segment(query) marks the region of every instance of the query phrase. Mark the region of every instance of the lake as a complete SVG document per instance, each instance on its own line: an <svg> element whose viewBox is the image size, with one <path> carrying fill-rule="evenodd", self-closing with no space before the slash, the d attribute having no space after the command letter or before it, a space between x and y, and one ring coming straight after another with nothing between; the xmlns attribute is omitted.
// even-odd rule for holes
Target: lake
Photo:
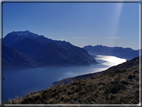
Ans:
<svg viewBox="0 0 142 107"><path fill-rule="evenodd" d="M72 77L84 74L93 73L105 70L110 67L116 65L117 65L126 61L126 59L119 58L114 56L111 56L97 55L95 59L99 64L89 66L69 67L64 67L46 68L35 68L23 70L6 71L3 71L3 77L7 78L4 80L3 81L3 102L5 102L11 99L24 96L24 95L34 91L38 91L46 89L51 86L53 82L58 81L65 78Z"/></svg>

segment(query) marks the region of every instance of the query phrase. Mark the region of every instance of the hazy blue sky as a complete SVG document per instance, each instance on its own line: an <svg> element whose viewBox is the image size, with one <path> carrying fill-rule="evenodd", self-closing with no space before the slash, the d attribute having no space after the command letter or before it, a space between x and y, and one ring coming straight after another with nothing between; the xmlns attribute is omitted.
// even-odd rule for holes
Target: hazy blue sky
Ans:
<svg viewBox="0 0 142 107"><path fill-rule="evenodd" d="M23 31L28 30L34 33L41 35L43 35L49 38L56 40L64 40L78 46L82 47L86 45L100 45L113 46L130 47L134 49L138 49L139 47L139 3L3 3L3 36L13 31Z"/></svg>

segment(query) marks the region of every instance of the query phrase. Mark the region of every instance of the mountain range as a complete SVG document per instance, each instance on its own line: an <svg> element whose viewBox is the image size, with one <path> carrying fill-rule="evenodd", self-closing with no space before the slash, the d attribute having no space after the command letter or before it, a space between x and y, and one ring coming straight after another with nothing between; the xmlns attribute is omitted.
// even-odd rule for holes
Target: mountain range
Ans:
<svg viewBox="0 0 142 107"><path fill-rule="evenodd" d="M91 64L97 64L96 60L84 49L73 45L71 43L64 41L60 41L49 39L45 37L42 35L35 34L30 32L31 31L21 31L15 32L16 31L9 33L3 38L3 44L4 48L9 47L7 50L10 49L12 53L17 54L16 52L19 51L22 55L23 57L23 54L37 63L39 63L36 65L45 66L84 66L84 65L88 66ZM8 51L3 51L3 54L7 54L4 58L3 56L3 61L7 60L5 59L13 60L13 56L9 56L9 54L5 53ZM9 66L8 64L3 62L5 64L4 66L8 68ZM14 48L15 50L14 50L10 48ZM15 51L16 49L18 51ZM15 63L12 61L11 61L11 62ZM13 65L14 67L14 64Z"/></svg>
<svg viewBox="0 0 142 107"><path fill-rule="evenodd" d="M89 45L82 48L75 46L69 42L57 40L53 40L43 36L44 35L39 35L31 32L27 30L28 31L14 31L10 33L8 33L3 39L3 55L5 54L4 58L3 56L4 69L5 68L11 68L12 65L14 67L16 62L19 62L13 59L16 55L14 57L7 53L9 51L5 51L4 49L11 51L11 53L15 54L20 53L21 56L18 56L18 57L22 59L23 55L26 56L26 59L30 59L35 62L37 67L49 66L88 66L91 64L97 64L96 60L95 60L94 56L99 55L109 55L127 59L128 60L133 59L131 58L138 57L139 55L139 50L134 50L130 48L114 47L109 47L100 45L94 46ZM11 65L7 63L5 63L4 62L8 62L7 60L8 58L11 63ZM32 67L35 66L34 64L30 66ZM17 65L16 67L20 66L21 65ZM29 62L29 63L33 64L30 62ZM13 61L13 65L12 63Z"/></svg>
<svg viewBox="0 0 142 107"><path fill-rule="evenodd" d="M127 60L131 60L132 58L140 56L139 55L139 50L134 50L130 48L116 47L110 47L99 45L93 46L90 45L83 47L84 49L90 53L90 54L94 56L99 55L107 55L114 56L127 59Z"/></svg>

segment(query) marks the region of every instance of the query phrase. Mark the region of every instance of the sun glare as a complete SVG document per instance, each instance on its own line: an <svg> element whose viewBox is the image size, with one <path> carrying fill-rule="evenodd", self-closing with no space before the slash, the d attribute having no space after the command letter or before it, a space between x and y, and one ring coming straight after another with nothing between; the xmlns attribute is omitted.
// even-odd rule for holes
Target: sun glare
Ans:
<svg viewBox="0 0 142 107"><path fill-rule="evenodd" d="M119 23L121 14L123 5L123 3L117 3L115 8L113 14L111 21L110 32L109 36L110 36L114 38L120 36L118 35L117 34L118 25ZM115 42L115 39L113 39L109 42L113 43L111 44L112 46Z"/></svg>
<svg viewBox="0 0 142 107"><path fill-rule="evenodd" d="M126 62L126 59L119 58L114 56L107 56L101 55L97 55L97 58L95 59L101 60L105 60L106 62L101 63L104 65L108 65L112 66L117 65L121 63Z"/></svg>

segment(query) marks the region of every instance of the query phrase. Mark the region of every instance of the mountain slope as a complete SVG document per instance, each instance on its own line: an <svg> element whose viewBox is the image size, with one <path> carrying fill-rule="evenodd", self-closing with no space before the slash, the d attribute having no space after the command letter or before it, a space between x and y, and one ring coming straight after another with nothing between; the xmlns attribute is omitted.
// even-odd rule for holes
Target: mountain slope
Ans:
<svg viewBox="0 0 142 107"><path fill-rule="evenodd" d="M78 55L82 58L88 62L92 64L96 64L97 63L95 59L94 61L94 56L93 58L90 54L89 55L87 51L83 49L78 47L73 46L67 49L73 53L73 54Z"/></svg>
<svg viewBox="0 0 142 107"><path fill-rule="evenodd" d="M61 47L71 52L76 55L77 55L82 58L89 63L96 64L97 64L96 60L94 60L94 59L90 54L89 55L87 51L82 48L75 46L68 42L64 41L57 40L53 40L40 36L39 37L34 39L35 40L40 43L43 44L47 44L52 42Z"/></svg>
<svg viewBox="0 0 142 107"><path fill-rule="evenodd" d="M90 54L89 55L87 51L82 48L75 46L70 43L65 41L61 41L53 40L43 37L39 37L34 39L40 43L45 44L51 43L52 42L61 47L71 52L76 55L77 55L81 58L88 62L88 63L97 64L96 60L94 60L94 59Z"/></svg>
<svg viewBox="0 0 142 107"><path fill-rule="evenodd" d="M2 50L2 52L3 56L2 54L3 61L2 59L3 63L2 61L3 65L3 69L19 68L22 68L35 67L39 65L32 59L16 50L12 48L10 48L6 46L3 45Z"/></svg>
<svg viewBox="0 0 142 107"><path fill-rule="evenodd" d="M40 51L40 48L47 47L43 45L48 45L49 43L53 43L57 45L59 46L57 47L61 47L57 50L61 49L63 50L64 48L64 51L72 53L74 56L71 62L74 60L75 63L78 59L78 63L80 66L82 62L82 65L89 63L89 64L94 63L92 64L97 64L96 60L89 54L88 53L87 51L82 48L80 48L71 44L68 42L64 41L60 41L49 39L43 36L40 36L36 34L32 33L28 31L19 31L17 32L12 32L7 35L3 38L3 41L4 45L14 48L19 51L23 53L32 58L35 58L36 60L39 59L34 57L36 56L37 58L37 53L41 52ZM43 54L45 53L40 53ZM39 53L38 55L40 55ZM53 56L52 54L51 56ZM70 58L69 60L71 60ZM80 65L79 63L80 61Z"/></svg>
<svg viewBox="0 0 142 107"><path fill-rule="evenodd" d="M10 47L14 48L15 49L28 56L32 58L36 56L39 51L39 49L43 46L41 44L32 39L28 38L24 38L24 39L18 41L11 44Z"/></svg>
<svg viewBox="0 0 142 107"><path fill-rule="evenodd" d="M40 48L38 53L35 57L34 59L38 62L43 63L47 65L55 65L53 66L57 65L60 66L65 65L63 66L74 65L89 65L89 63L78 56L73 54L65 49L64 49L53 43L48 43L50 44L44 45Z"/></svg>
<svg viewBox="0 0 142 107"><path fill-rule="evenodd" d="M135 57L138 57L139 55L139 50L134 50L130 48L115 47L109 47L100 45L94 46L88 45L90 46L85 46L84 49L88 51L90 53L96 55L110 55L122 58L128 59L129 60Z"/></svg>
<svg viewBox="0 0 142 107"><path fill-rule="evenodd" d="M73 81L69 84L65 85L61 85L56 87L52 87L42 91L30 93L25 96L21 98L11 100L5 103L8 104L12 103L27 104L139 104L139 66L138 62L139 58L136 58L132 60L124 63L119 67L117 67L121 65L116 66L117 68L112 70L111 68L105 71L98 73L94 74L92 77L81 79L83 80L77 80ZM124 67L129 64L129 67Z"/></svg>
<svg viewBox="0 0 142 107"><path fill-rule="evenodd" d="M32 33L27 30L28 31L19 31L15 32L15 31L12 32L7 34L3 39L3 44L7 46L9 46L13 43L17 41L22 40L25 38L29 38L33 39L39 36L39 35Z"/></svg>

